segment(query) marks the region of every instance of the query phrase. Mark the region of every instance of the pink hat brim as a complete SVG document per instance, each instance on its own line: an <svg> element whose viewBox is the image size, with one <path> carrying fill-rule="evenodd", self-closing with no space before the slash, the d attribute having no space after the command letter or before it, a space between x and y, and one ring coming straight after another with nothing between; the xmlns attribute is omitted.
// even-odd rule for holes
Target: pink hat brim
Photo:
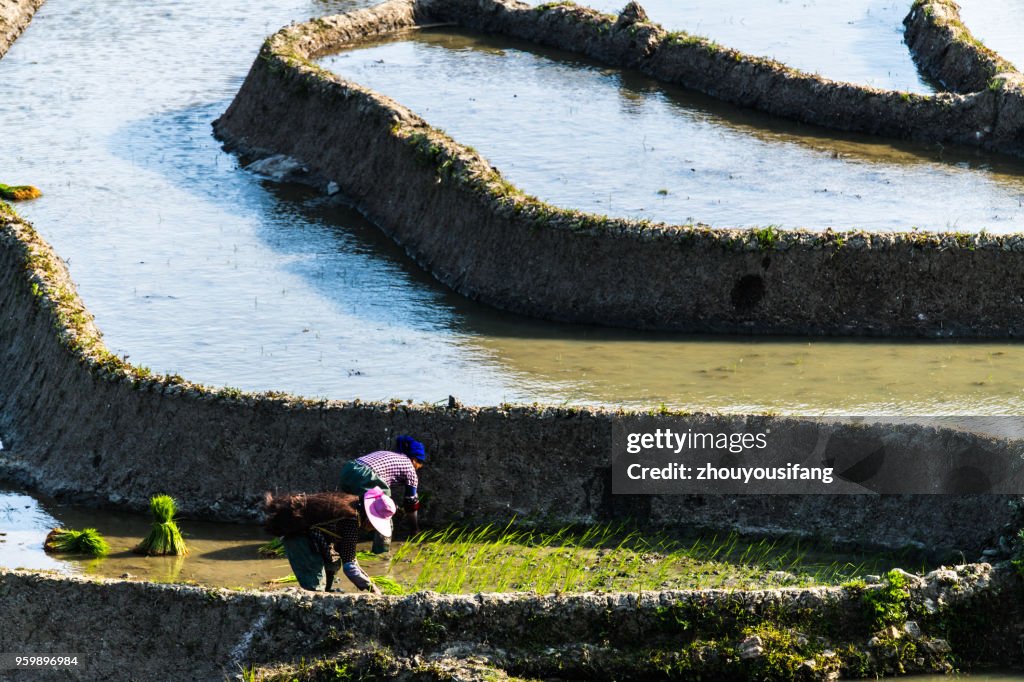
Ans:
<svg viewBox="0 0 1024 682"><path fill-rule="evenodd" d="M363 496L364 508L368 519L375 530L385 537L391 537L392 531L391 517L395 514L396 508L393 501L389 499L391 509L391 513L385 516L377 512L374 508L374 503L379 499L388 497L382 494L378 497Z"/></svg>

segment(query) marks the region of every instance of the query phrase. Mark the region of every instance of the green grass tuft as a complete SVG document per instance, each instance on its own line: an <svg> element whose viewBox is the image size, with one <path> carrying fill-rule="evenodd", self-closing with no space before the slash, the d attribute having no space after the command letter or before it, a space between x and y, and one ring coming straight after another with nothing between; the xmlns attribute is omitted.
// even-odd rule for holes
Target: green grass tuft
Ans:
<svg viewBox="0 0 1024 682"><path fill-rule="evenodd" d="M8 200L18 201L35 199L41 197L42 193L38 188L29 185L23 186L10 186L0 182L0 198Z"/></svg>
<svg viewBox="0 0 1024 682"><path fill-rule="evenodd" d="M910 599L910 594L907 588L906 578L897 570L890 570L886 576L886 583L881 587L864 593L863 600L866 613L876 629L880 629L888 625L897 625L903 623L908 617L908 606Z"/></svg>

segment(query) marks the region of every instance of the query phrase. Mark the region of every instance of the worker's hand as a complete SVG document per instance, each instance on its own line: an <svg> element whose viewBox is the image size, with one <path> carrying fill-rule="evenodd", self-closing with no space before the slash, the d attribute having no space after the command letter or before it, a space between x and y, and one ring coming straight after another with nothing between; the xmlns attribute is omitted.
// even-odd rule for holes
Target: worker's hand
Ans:
<svg viewBox="0 0 1024 682"><path fill-rule="evenodd" d="M410 534L414 535L419 532L418 515L418 511L407 512L407 519L408 527Z"/></svg>
<svg viewBox="0 0 1024 682"><path fill-rule="evenodd" d="M375 584L371 581L369 585L365 591L369 592L373 594L379 595L383 594L381 589Z"/></svg>

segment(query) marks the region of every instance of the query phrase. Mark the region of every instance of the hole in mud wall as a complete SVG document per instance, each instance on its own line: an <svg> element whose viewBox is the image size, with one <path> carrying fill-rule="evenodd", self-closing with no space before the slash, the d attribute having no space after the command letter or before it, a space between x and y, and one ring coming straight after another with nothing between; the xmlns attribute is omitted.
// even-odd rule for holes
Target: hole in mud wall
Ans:
<svg viewBox="0 0 1024 682"><path fill-rule="evenodd" d="M763 298L765 294L765 286L763 278L759 275L746 275L739 279L732 289L731 298L734 308L739 311L748 311L754 308Z"/></svg>
<svg viewBox="0 0 1024 682"><path fill-rule="evenodd" d="M991 493L992 483L986 473L975 467L965 466L951 471L943 482L941 491L946 494L960 495L975 494L986 494Z"/></svg>

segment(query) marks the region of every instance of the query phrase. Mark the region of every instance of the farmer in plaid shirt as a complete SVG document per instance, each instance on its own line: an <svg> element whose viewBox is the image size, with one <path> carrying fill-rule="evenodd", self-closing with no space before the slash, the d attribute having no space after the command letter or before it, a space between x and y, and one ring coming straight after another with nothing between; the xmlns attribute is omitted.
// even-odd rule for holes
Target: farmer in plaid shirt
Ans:
<svg viewBox="0 0 1024 682"><path fill-rule="evenodd" d="M423 444L409 436L403 435L396 439L396 451L381 450L373 452L348 462L343 466L341 474L341 488L344 492L362 496L366 491L376 487L381 488L389 497L393 497L392 488L397 485L405 486L404 506L412 533L418 532L418 522L417 513L419 508L418 489L418 471L426 461L426 454ZM374 533L373 553L383 553L388 551L390 543L390 536L385 536L379 532Z"/></svg>

